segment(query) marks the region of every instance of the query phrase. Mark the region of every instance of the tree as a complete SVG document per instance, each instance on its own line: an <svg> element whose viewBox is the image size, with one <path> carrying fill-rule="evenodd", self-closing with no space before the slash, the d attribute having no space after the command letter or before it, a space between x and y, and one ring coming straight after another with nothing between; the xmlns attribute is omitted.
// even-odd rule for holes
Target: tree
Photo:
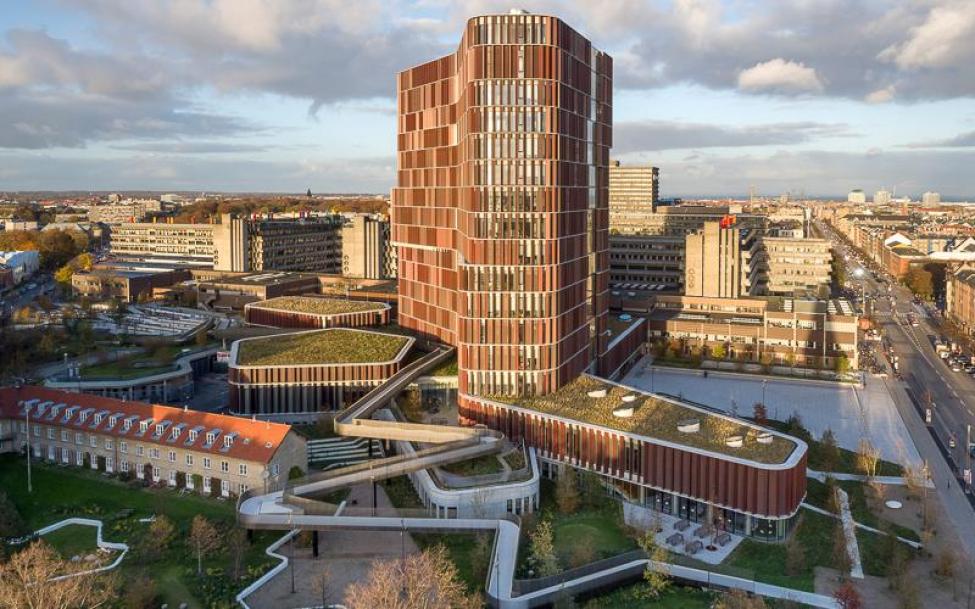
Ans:
<svg viewBox="0 0 975 609"><path fill-rule="evenodd" d="M196 555L198 563L198 575L202 575L202 563L203 557L216 550L220 545L220 541L218 533L214 526L203 516L198 514L194 518L192 522L189 536L187 543Z"/></svg>
<svg viewBox="0 0 975 609"><path fill-rule="evenodd" d="M711 354L714 359L721 360L725 359L727 352L726 348L723 344L719 344L712 348Z"/></svg>
<svg viewBox="0 0 975 609"><path fill-rule="evenodd" d="M868 480L875 477L880 456L879 451L867 438L862 438L859 442L856 457L856 464L857 468Z"/></svg>
<svg viewBox="0 0 975 609"><path fill-rule="evenodd" d="M175 537L176 533L176 529L171 520L164 515L159 515L155 519L149 526L139 545L139 551L142 556L149 560L156 560L168 549Z"/></svg>
<svg viewBox="0 0 975 609"><path fill-rule="evenodd" d="M24 532L25 526L24 522L19 512L14 504L4 492L0 491L0 538L5 537L15 537L20 535Z"/></svg>
<svg viewBox="0 0 975 609"><path fill-rule="evenodd" d="M316 593L320 595L323 609L329 606L329 602L328 599L332 592L332 581L331 572L328 566L326 565L320 568L322 569L314 576L314 585Z"/></svg>
<svg viewBox="0 0 975 609"><path fill-rule="evenodd" d="M350 609L411 609L417 607L428 609L474 609L481 606L481 600L475 595L468 594L465 586L459 579L456 567L450 560L444 547L439 545L406 557L404 561L399 559L374 562L365 578L347 587L344 603Z"/></svg>
<svg viewBox="0 0 975 609"><path fill-rule="evenodd" d="M484 581L487 576L490 563L491 553L491 538L488 534L482 533L478 533L475 537L475 543L470 556L471 570L476 581Z"/></svg>
<svg viewBox="0 0 975 609"><path fill-rule="evenodd" d="M841 609L862 609L863 605L861 596L851 582L847 581L838 587L833 593L833 597Z"/></svg>
<svg viewBox="0 0 975 609"><path fill-rule="evenodd" d="M533 565L536 577L545 577L557 574L560 570L554 547L554 537L551 522L545 517L529 535L529 562Z"/></svg>
<svg viewBox="0 0 975 609"><path fill-rule="evenodd" d="M933 296L934 287L932 274L923 268L918 266L912 266L909 270L904 279L905 284L913 293L922 298L929 299Z"/></svg>
<svg viewBox="0 0 975 609"><path fill-rule="evenodd" d="M116 600L116 577L112 574L79 574L74 577L57 580L51 579L78 570L72 563L64 561L47 543L40 541L31 544L4 563L0 563L0 609L98 609Z"/></svg>
<svg viewBox="0 0 975 609"><path fill-rule="evenodd" d="M768 419L766 406L760 402L756 402L753 407L753 418L756 423L760 425L764 425L767 424Z"/></svg>
<svg viewBox="0 0 975 609"><path fill-rule="evenodd" d="M666 568L669 556L667 549L657 543L655 538L656 528L652 527L649 531L645 532L643 536L639 538L638 542L642 550L647 554L648 562L643 574L644 586L641 590L641 595L655 600L670 587L671 583L669 573Z"/></svg>
<svg viewBox="0 0 975 609"><path fill-rule="evenodd" d="M734 588L722 594L715 602L712 606L713 609L767 609L767 606L762 597L758 596L750 596L744 591L740 589Z"/></svg>
<svg viewBox="0 0 975 609"><path fill-rule="evenodd" d="M227 536L227 551L230 561L230 573L234 581L239 580L242 575L243 565L243 561L249 545L246 530L239 527L234 527Z"/></svg>
<svg viewBox="0 0 975 609"><path fill-rule="evenodd" d="M835 470L839 463L840 459L840 452L834 435L831 429L827 428L823 432L820 439L820 462L823 469L827 473Z"/></svg>
<svg viewBox="0 0 975 609"><path fill-rule="evenodd" d="M559 511L564 514L572 514L576 512L579 506L580 502L579 492L575 468L565 464L557 481L556 492L556 501Z"/></svg>
<svg viewBox="0 0 975 609"><path fill-rule="evenodd" d="M947 579L953 579L956 573L957 563L957 556L951 548L944 548L938 556L934 572L938 576Z"/></svg>
<svg viewBox="0 0 975 609"><path fill-rule="evenodd" d="M845 355L841 354L835 360L835 372L839 375L844 375L848 373L850 368L850 364L848 359Z"/></svg>
<svg viewBox="0 0 975 609"><path fill-rule="evenodd" d="M127 583L124 587L125 591L122 597L122 606L126 609L154 609L158 606L157 601L158 593L154 579L147 577L139 577L136 581Z"/></svg>

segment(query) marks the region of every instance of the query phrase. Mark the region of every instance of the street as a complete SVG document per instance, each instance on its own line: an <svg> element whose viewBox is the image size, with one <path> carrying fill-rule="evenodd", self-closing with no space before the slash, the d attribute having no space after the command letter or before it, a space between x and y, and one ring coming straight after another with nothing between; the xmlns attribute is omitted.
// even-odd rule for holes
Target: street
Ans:
<svg viewBox="0 0 975 609"><path fill-rule="evenodd" d="M892 281L883 284L874 279L868 271L856 280L862 282L862 293L878 295L873 302L875 320L898 357L901 380L895 377L889 361L882 357L877 358L888 370L887 387L922 458L927 463L930 475L957 535L962 542L971 560L975 555L975 513L960 480L962 468L970 467L965 426L975 424L972 407L975 402L975 381L967 374L951 371L935 352L931 338L940 334L925 310L915 305L910 291ZM823 232L846 258L851 278L860 266L856 261L857 255L835 231L824 228ZM932 434L918 410L918 405L926 409L929 395L932 406ZM913 313L919 325L911 326L907 321L907 313ZM892 304L886 296L888 284L895 299ZM942 443L948 459L935 441L935 437ZM949 438L954 438L955 448L949 447Z"/></svg>

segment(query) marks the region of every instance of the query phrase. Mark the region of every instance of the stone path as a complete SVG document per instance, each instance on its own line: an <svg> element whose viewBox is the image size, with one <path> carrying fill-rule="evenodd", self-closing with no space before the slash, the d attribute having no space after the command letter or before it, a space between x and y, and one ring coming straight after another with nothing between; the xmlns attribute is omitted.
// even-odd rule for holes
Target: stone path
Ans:
<svg viewBox="0 0 975 609"><path fill-rule="evenodd" d="M864 577L858 543L855 531L856 528L849 505L848 494L840 488L835 489L837 499L840 509L840 515L844 533L846 540L846 548L850 561L850 574L852 578L861 579Z"/></svg>

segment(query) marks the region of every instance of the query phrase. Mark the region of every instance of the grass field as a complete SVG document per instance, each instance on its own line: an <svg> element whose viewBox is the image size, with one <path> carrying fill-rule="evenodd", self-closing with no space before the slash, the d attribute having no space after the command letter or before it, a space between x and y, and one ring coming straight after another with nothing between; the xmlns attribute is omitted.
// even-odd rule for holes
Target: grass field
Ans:
<svg viewBox="0 0 975 609"><path fill-rule="evenodd" d="M0 485L21 514L29 532L68 517L87 517L104 521L103 537L107 541L120 541L130 545L131 551L119 567L122 583L139 582L148 575L154 580L159 602L177 608L181 602L187 602L190 608L229 607L236 593L270 566L271 560L264 555L264 549L279 535L274 532L260 532L244 547L243 564L244 577L238 583L224 575L230 569L231 557L225 547L204 561L205 575L199 578L195 571L195 562L184 542L193 517L200 513L216 526L222 539L226 540L235 525L234 503L190 495L181 496L170 490L137 487L86 469L48 465L34 461L32 470L33 493L27 493L25 460L5 455L0 460ZM88 527L67 527L44 538L66 555L78 553L87 546L94 547L95 529ZM168 549L154 548L157 541L148 537L148 526L138 520L153 515L166 515L176 527L175 539Z"/></svg>
<svg viewBox="0 0 975 609"><path fill-rule="evenodd" d="M640 584L634 584L608 593L576 602L585 609L709 609L713 603L714 597L712 593L698 589L678 586L672 586L657 599L647 599L641 593Z"/></svg>
<svg viewBox="0 0 975 609"><path fill-rule="evenodd" d="M53 547L64 559L69 560L74 556L87 554L97 550L97 531L95 527L80 525L72 525L50 532L41 538Z"/></svg>

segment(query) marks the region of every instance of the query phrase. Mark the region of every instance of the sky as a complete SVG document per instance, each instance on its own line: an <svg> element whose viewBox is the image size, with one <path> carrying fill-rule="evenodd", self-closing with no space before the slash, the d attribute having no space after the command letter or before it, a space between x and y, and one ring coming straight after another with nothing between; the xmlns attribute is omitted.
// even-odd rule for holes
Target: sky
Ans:
<svg viewBox="0 0 975 609"><path fill-rule="evenodd" d="M849 189L886 190L915 197L931 189L948 198L975 200L975 0L529 0L498 2L483 0L9 0L0 14L0 190L160 190L387 193L395 180L395 75L401 70L455 50L467 18L519 8L560 17L614 57L614 159L660 166L662 197L769 195L843 196Z"/></svg>

